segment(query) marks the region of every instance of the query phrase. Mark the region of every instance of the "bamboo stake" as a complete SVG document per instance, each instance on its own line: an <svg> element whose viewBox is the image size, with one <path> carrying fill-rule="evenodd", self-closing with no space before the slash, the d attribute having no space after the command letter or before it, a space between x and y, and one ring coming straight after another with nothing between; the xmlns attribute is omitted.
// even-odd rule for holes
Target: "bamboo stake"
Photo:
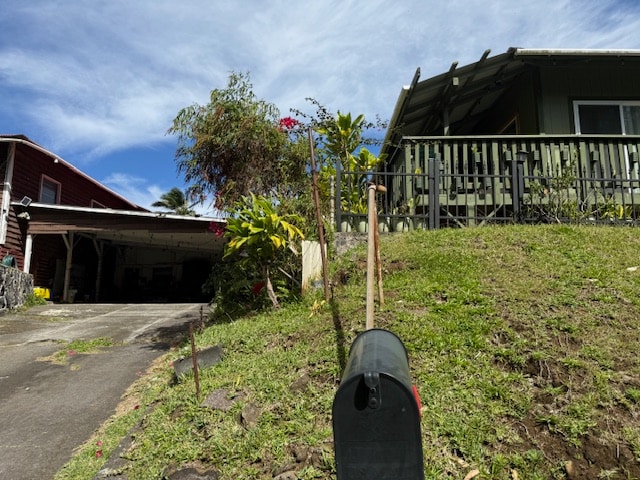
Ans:
<svg viewBox="0 0 640 480"><path fill-rule="evenodd" d="M366 312L366 330L374 328L374 291L375 259L375 235L374 228L377 217L375 211L375 196L376 188L375 184L369 184L368 189L368 247L367 270L367 289Z"/></svg>
<svg viewBox="0 0 640 480"><path fill-rule="evenodd" d="M376 207L375 226L374 236L375 240L376 269L378 289L378 297L379 307L381 310L384 306L384 297L382 275L381 255L380 250L380 237L378 228L377 211Z"/></svg>
<svg viewBox="0 0 640 480"><path fill-rule="evenodd" d="M376 192L387 192L384 186L371 183L368 187L368 249L367 272L367 294L366 317L366 330L374 328L374 274L377 279L379 306L381 309L384 305L384 299L381 258L379 244L379 237L377 213L377 209L375 199Z"/></svg>

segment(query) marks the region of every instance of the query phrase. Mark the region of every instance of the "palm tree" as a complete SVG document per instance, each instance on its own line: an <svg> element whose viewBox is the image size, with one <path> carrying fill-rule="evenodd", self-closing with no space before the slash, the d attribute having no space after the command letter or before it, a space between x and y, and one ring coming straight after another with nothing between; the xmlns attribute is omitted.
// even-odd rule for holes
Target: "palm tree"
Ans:
<svg viewBox="0 0 640 480"><path fill-rule="evenodd" d="M166 193L161 195L160 200L153 203L151 207L158 207L166 209L178 215L182 215L195 216L195 212L192 208L196 203L189 205L185 194L179 188L175 187Z"/></svg>

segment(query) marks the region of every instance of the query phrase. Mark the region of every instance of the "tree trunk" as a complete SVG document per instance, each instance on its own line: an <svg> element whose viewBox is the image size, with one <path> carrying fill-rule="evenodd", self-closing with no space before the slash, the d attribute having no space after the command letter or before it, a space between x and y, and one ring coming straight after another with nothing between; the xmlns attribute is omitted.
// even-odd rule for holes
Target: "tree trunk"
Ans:
<svg viewBox="0 0 640 480"><path fill-rule="evenodd" d="M273 289L273 287L270 278L269 268L267 267L266 266L265 271L266 287L268 295L275 309L279 309L279 303L276 295Z"/></svg>

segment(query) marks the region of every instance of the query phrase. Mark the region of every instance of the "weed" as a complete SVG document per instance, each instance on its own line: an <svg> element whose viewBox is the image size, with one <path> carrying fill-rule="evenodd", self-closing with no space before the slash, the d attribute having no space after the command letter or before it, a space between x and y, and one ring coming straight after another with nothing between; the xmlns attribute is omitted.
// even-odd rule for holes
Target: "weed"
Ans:
<svg viewBox="0 0 640 480"><path fill-rule="evenodd" d="M33 307L33 306L44 305L48 302L43 298L32 293L31 293L29 294L28 294L26 299L23 305L22 304L22 308L27 309Z"/></svg>
<svg viewBox="0 0 640 480"><path fill-rule="evenodd" d="M638 388L630 387L626 389L625 394L626 398L627 398L631 401L636 404L640 404L640 389Z"/></svg>
<svg viewBox="0 0 640 480"><path fill-rule="evenodd" d="M114 345L112 339L107 337L99 337L99 338L88 340L81 339L66 343L64 348L55 353L51 357L47 358L55 363L66 363L69 358L77 354L82 354L97 353L102 348L110 347Z"/></svg>

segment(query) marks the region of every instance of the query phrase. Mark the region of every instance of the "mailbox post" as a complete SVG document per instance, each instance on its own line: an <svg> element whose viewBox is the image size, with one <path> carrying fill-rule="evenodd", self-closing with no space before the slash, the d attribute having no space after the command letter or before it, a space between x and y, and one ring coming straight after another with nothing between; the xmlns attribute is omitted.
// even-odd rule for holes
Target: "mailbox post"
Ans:
<svg viewBox="0 0 640 480"><path fill-rule="evenodd" d="M419 408L409 375L407 351L399 337L388 331L380 329L369 329L357 336L351 347L348 361L339 387L334 399L333 413L334 446L338 480L366 479L377 480L424 480Z"/></svg>

